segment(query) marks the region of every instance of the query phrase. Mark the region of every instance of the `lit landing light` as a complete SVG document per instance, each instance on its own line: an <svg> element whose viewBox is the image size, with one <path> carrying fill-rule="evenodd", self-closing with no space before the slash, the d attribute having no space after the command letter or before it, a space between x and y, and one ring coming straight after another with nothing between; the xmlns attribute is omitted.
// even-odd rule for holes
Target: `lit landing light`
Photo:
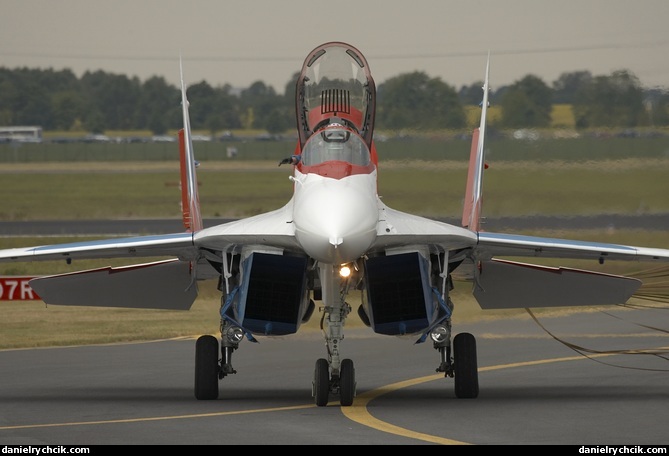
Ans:
<svg viewBox="0 0 669 456"><path fill-rule="evenodd" d="M343 265L340 269L339 273L342 278L347 278L349 277L351 273L351 269L347 265Z"/></svg>

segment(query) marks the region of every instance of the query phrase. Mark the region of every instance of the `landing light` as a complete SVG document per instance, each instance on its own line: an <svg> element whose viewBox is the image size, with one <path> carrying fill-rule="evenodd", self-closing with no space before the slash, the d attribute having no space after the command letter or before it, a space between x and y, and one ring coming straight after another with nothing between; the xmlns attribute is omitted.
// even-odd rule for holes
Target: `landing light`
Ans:
<svg viewBox="0 0 669 456"><path fill-rule="evenodd" d="M342 278L346 278L350 276L351 272L350 268L347 266L345 265L341 267L339 273Z"/></svg>
<svg viewBox="0 0 669 456"><path fill-rule="evenodd" d="M430 333L430 336L434 342L440 343L445 341L449 336L449 332L447 328L441 325L437 325Z"/></svg>
<svg viewBox="0 0 669 456"><path fill-rule="evenodd" d="M238 343L239 342L243 339L244 333L243 329L237 326L230 326L226 331L226 336L229 341L234 343Z"/></svg>

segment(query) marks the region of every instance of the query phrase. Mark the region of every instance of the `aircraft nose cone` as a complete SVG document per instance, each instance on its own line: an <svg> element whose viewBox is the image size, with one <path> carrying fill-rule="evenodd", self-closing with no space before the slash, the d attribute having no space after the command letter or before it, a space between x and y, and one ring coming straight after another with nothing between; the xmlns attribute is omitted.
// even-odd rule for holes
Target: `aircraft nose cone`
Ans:
<svg viewBox="0 0 669 456"><path fill-rule="evenodd" d="M311 186L306 186L296 195L293 220L297 239L310 256L324 263L340 264L352 261L360 257L372 243L376 236L378 217L378 208L372 192L363 191L345 180L333 180L332 182Z"/></svg>

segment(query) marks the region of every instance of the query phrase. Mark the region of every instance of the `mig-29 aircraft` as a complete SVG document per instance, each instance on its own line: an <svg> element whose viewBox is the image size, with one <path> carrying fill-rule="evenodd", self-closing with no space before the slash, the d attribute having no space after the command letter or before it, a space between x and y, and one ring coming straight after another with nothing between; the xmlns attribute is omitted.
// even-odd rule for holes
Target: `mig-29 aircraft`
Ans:
<svg viewBox="0 0 669 456"><path fill-rule="evenodd" d="M374 140L376 89L367 60L357 48L343 42L329 42L315 48L307 55L297 81L295 105L298 142L293 156L280 162L290 165L294 194L283 207L254 216L206 228L202 224L186 86L181 76L183 128L179 131L184 232L1 250L1 262L132 257L169 257L173 259L116 268L106 268L34 278L29 284L47 304L188 310L198 296L198 281L217 280L222 294L220 313L220 338L205 334L196 340L194 395L199 400L218 399L220 379L235 373L232 356L245 338L253 343L261 336L286 336L296 333L320 304L326 354L316 362L311 390L317 406L326 406L332 394L344 406L351 406L356 395L355 364L341 348L346 318L353 310L346 300L349 293L360 291L362 304L355 311L372 332L389 336L412 336L415 343L430 340L438 352L437 371L452 379L457 398L476 398L479 392L476 340L471 333L452 334L452 302L449 296L455 278L471 281L474 296L483 309L624 304L642 284L635 278L567 268L556 268L511 261L503 257L529 257L583 259L601 263L608 260L669 262L669 250L487 232L480 227L484 162L484 144L489 91L489 56L485 71L479 127L474 130L461 227L391 209L377 193L378 156Z"/></svg>

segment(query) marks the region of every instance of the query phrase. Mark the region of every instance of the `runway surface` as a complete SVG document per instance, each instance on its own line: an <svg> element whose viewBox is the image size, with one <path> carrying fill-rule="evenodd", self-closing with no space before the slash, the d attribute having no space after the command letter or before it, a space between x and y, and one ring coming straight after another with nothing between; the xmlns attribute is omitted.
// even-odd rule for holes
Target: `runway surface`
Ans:
<svg viewBox="0 0 669 456"><path fill-rule="evenodd" d="M665 355L595 353L603 351L666 349L669 345L666 310L608 309L604 312L585 313L539 319L545 330L529 317L458 324L454 315L454 332L470 332L477 337L480 395L475 399L456 399L453 390L453 380L435 372L440 359L430 343L416 344L414 340L379 336L364 328L347 328L342 354L356 362L357 396L352 407L340 407L335 399L326 407L316 407L310 394L315 360L326 355L321 332L312 329L286 338L261 338L257 345L244 340L232 361L238 373L221 380L219 400L198 402L193 396L194 338L143 343L0 351L0 444L38 445L141 444L349 445L492 444L587 445L669 445L669 363ZM586 357L550 336L546 331L576 346L594 350Z"/></svg>

